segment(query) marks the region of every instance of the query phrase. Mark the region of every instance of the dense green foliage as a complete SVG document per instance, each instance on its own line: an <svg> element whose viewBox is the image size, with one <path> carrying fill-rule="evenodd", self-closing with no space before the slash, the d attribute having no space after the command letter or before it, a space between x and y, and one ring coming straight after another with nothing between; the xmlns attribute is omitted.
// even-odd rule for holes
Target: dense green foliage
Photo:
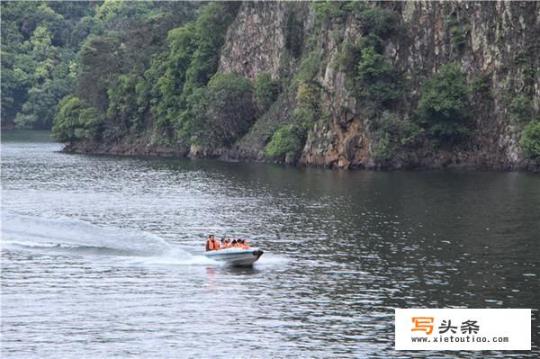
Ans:
<svg viewBox="0 0 540 359"><path fill-rule="evenodd" d="M278 159L282 159L289 156L293 161L302 148L304 141L304 130L294 125L285 125L276 130L270 141L265 148L265 155L270 158Z"/></svg>
<svg viewBox="0 0 540 359"><path fill-rule="evenodd" d="M59 103L59 110L53 128L53 135L58 141L65 142L71 142L84 139L94 139L99 135L103 120L99 112L94 108L84 103L78 97L72 96L67 96Z"/></svg>
<svg viewBox="0 0 540 359"><path fill-rule="evenodd" d="M121 131L137 131L142 130L143 121L144 107L139 108L137 93L137 85L140 79L136 74L128 74L126 75L120 75L115 82L114 86L108 88L107 93L109 102L106 114L107 118L113 120Z"/></svg>
<svg viewBox="0 0 540 359"><path fill-rule="evenodd" d="M246 133L255 120L257 112L253 87L252 83L246 78L233 74L216 74L209 82L207 86L195 88L186 100L186 109L182 115L187 118L180 118L178 133L179 139L189 143L201 145L211 148L230 145L240 137Z"/></svg>
<svg viewBox="0 0 540 359"><path fill-rule="evenodd" d="M162 48L163 40L170 29L192 18L195 6L187 3L165 2L131 2L115 1L93 2L68 2L2 2L2 124L9 124L14 122L20 127L50 128L60 100L65 96L74 93L101 113L113 115L115 110L108 111L109 95L122 94L127 98L133 94L126 92L125 86L120 90L113 89L118 84L122 85L127 79L119 79L123 75L135 76L140 82L142 73L149 64L152 56Z"/></svg>
<svg viewBox="0 0 540 359"><path fill-rule="evenodd" d="M2 125L9 125L15 123L20 127L50 128L59 100L74 89L77 69L76 54L83 39L88 35L87 18L92 16L96 3L84 2L1 2L2 40L1 70L2 74Z"/></svg>
<svg viewBox="0 0 540 359"><path fill-rule="evenodd" d="M321 108L320 104L321 96L321 91L320 86L318 83L310 81L311 82L303 82L298 85L296 99L297 105L293 113L293 118L298 126L306 130L310 128L321 115Z"/></svg>
<svg viewBox="0 0 540 359"><path fill-rule="evenodd" d="M168 44L168 50L164 56L155 58L150 69L144 74L148 83L148 88L153 83L153 89L150 97L155 99L152 105L152 112L157 120L156 125L160 128L164 129L171 128L179 115L182 99L181 95L184 87L186 74L191 62L191 58L195 50L195 28L192 23L185 26L169 31L167 40Z"/></svg>
<svg viewBox="0 0 540 359"><path fill-rule="evenodd" d="M246 133L249 128L255 120L256 109L253 99L253 89L250 81L240 76L232 74L217 74L210 81L207 88L207 106L205 127L202 132L208 141L207 145L230 145L242 135Z"/></svg>
<svg viewBox="0 0 540 359"><path fill-rule="evenodd" d="M351 16L357 17L361 26L361 37L353 40L348 38L343 41L338 55L337 62L341 70L349 74L353 80L350 84L359 97L376 102L376 106L383 105L387 102L396 99L400 94L400 77L383 53L385 41L399 31L399 17L397 13L391 10L358 2L320 2L314 5L318 17L320 21Z"/></svg>
<svg viewBox="0 0 540 359"><path fill-rule="evenodd" d="M523 131L520 143L523 150L525 154L528 158L535 159L540 158L540 119L532 121L527 125Z"/></svg>
<svg viewBox="0 0 540 359"><path fill-rule="evenodd" d="M404 146L410 146L414 144L418 136L422 131L416 124L408 120L399 118L396 114L386 111L381 114L381 115L377 122L376 121L374 130L378 138L378 141L375 146L374 151L375 158L380 161L387 161L396 157L400 148Z"/></svg>
<svg viewBox="0 0 540 359"><path fill-rule="evenodd" d="M398 74L390 63L372 47L367 47L362 50L361 57L357 65L356 80L356 89L358 96L368 99L378 107L386 105L400 97L401 93L400 80Z"/></svg>
<svg viewBox="0 0 540 359"><path fill-rule="evenodd" d="M454 142L462 138L469 133L469 115L470 111L468 98L469 88L467 84L465 75L458 64L451 63L443 66L440 69L433 77L425 82L422 89L422 94L417 107L417 114L420 125L426 129L428 134L438 140L450 142Z"/></svg>
<svg viewBox="0 0 540 359"><path fill-rule="evenodd" d="M219 51L224 42L227 28L234 18L234 15L238 7L239 3L211 3L203 9L197 20L195 25L196 31L196 49L193 54L189 67L186 73L186 81L188 88L188 92L190 86L204 86L217 70L219 55Z"/></svg>
<svg viewBox="0 0 540 359"><path fill-rule="evenodd" d="M137 110L133 107L127 109L145 112L150 104L144 96L157 95L156 85L152 80L156 81L165 65L159 62L165 56L155 56L166 49L167 32L193 18L193 7L187 3L157 2L126 2L106 1L97 10L95 31L84 43L80 52L81 69L78 84L78 95L104 113L108 113L108 126L121 130L127 129L122 125L123 119L119 118L119 123L115 123L115 109L108 110L109 102L119 102L113 97L118 96L137 98ZM158 73L146 73L150 66L157 61ZM136 118L141 115L137 113L126 113L127 118ZM113 90L117 86L122 86L122 90ZM126 89L125 83L131 83Z"/></svg>
<svg viewBox="0 0 540 359"><path fill-rule="evenodd" d="M297 84L296 99L296 107L292 114L292 124L284 125L276 129L265 148L265 156L275 159L284 160L288 162L294 162L297 158L306 140L308 130L312 128L315 122L322 116L321 105L321 92L320 85L315 81L312 80L308 81L302 81ZM305 74L299 73L299 78L304 78Z"/></svg>
<svg viewBox="0 0 540 359"><path fill-rule="evenodd" d="M530 122L534 115L534 111L531 99L523 94L521 94L512 98L508 107L509 109L511 120L516 123L521 124Z"/></svg>
<svg viewBox="0 0 540 359"><path fill-rule="evenodd" d="M314 8L318 23L323 24L331 20L344 20L348 15L352 14L359 15L368 8L368 4L360 1L337 1L327 0L325 1L319 1L314 3Z"/></svg>
<svg viewBox="0 0 540 359"><path fill-rule="evenodd" d="M255 94L256 102L259 112L262 113L266 112L269 108L275 101L279 94L279 83L271 78L271 75L267 73L258 74L255 80Z"/></svg>
<svg viewBox="0 0 540 359"><path fill-rule="evenodd" d="M106 1L97 7L95 15L88 21L91 25L91 33L82 45L79 54L79 68L75 93L83 101L97 110L100 117L106 120L101 128L103 137L107 140L114 140L130 134L140 133L153 123L158 131L163 130L165 134L173 136L182 103L180 95L184 87L186 73L192 64L193 53L197 50L198 23L186 24L189 20L193 19L197 5L183 2L135 2ZM215 58L215 51L209 50Z"/></svg>
<svg viewBox="0 0 540 359"><path fill-rule="evenodd" d="M187 3L175 3L167 6L176 6L175 21L164 21L166 8L139 5L140 20L135 16L121 17L123 23L129 20L133 25L125 25L121 31L107 32L97 38L89 39L86 44L90 50L111 46L108 50L97 50L95 55L84 47L81 53L81 62L90 76L80 76L79 87L86 89L81 95L101 111L107 113L107 122L105 126L105 135L115 137L139 133L151 126L159 134L162 142L173 142L179 140L186 142L198 142L200 132L208 123L206 118L209 98L215 94L205 86L217 70L219 50L223 43L227 27L232 20L238 4L230 3L212 3L204 7L195 21L187 22L192 16L191 5ZM141 26L146 28L145 37L138 37L138 41L130 40ZM122 43L131 42L132 46L125 47L114 45L114 41ZM185 23L179 27L172 26ZM220 140L228 141L229 137Z"/></svg>
<svg viewBox="0 0 540 359"><path fill-rule="evenodd" d="M363 34L373 34L382 39L387 39L397 31L399 20L399 15L395 12L391 10L378 7L364 7L358 13L358 17L361 19Z"/></svg>

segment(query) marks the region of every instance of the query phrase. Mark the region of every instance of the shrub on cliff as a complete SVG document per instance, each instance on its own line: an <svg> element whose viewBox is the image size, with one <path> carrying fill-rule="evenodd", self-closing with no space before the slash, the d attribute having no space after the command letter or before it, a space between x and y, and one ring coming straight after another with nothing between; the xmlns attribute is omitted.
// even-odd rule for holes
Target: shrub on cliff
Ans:
<svg viewBox="0 0 540 359"><path fill-rule="evenodd" d="M395 32L398 26L399 20L399 16L395 11L374 6L361 9L358 14L361 21L362 27L364 34L373 34L383 39L387 38Z"/></svg>
<svg viewBox="0 0 540 359"><path fill-rule="evenodd" d="M384 111L374 124L373 129L377 139L376 145L374 147L374 155L376 160L381 161L387 161L395 158L404 147L410 147L416 144L422 131L416 124L406 119L401 118L396 114L386 111Z"/></svg>
<svg viewBox="0 0 540 359"><path fill-rule="evenodd" d="M314 81L303 81L297 84L296 95L296 106L292 114L292 123L282 126L275 131L270 141L265 148L265 156L277 160L284 160L288 163L295 162L305 142L307 133L313 126L316 121L322 116L320 103L321 101L321 89L319 84Z"/></svg>
<svg viewBox="0 0 540 359"><path fill-rule="evenodd" d="M398 73L388 61L372 47L368 47L362 50L360 62L357 64L356 73L356 89L357 95L373 102L377 105L387 105L401 96L401 87Z"/></svg>
<svg viewBox="0 0 540 359"><path fill-rule="evenodd" d="M89 106L81 101L77 96L67 96L60 102L58 112L55 117L52 132L54 137L61 142L72 142L80 140L88 140L96 138L100 131L103 123L103 119L99 112L93 107Z"/></svg>
<svg viewBox="0 0 540 359"><path fill-rule="evenodd" d="M293 114L295 121L298 125L307 129L319 118L320 112L321 90L319 84L315 82L303 82L298 85L296 97L296 107Z"/></svg>
<svg viewBox="0 0 540 359"><path fill-rule="evenodd" d="M540 119L529 122L530 123L524 128L521 139L520 144L527 158L536 159L540 158Z"/></svg>
<svg viewBox="0 0 540 359"><path fill-rule="evenodd" d="M255 119L256 109L253 99L253 89L250 81L242 76L231 74L217 74L209 81L207 89L207 96L208 106L206 114L206 128L205 132L212 143L209 145L231 145L234 141L247 132L249 128Z"/></svg>
<svg viewBox="0 0 540 359"><path fill-rule="evenodd" d="M328 22L333 19L345 18L348 15L347 2L325 1L319 1L314 3L312 5L316 15L316 20L320 23Z"/></svg>
<svg viewBox="0 0 540 359"><path fill-rule="evenodd" d="M284 159L288 162L292 162L295 161L298 154L301 150L305 139L305 130L297 126L289 124L281 127L274 133L270 141L265 148L265 156L270 158L282 160Z"/></svg>
<svg viewBox="0 0 540 359"><path fill-rule="evenodd" d="M392 10L383 8L374 4L369 4L365 2L357 1L318 1L313 4L317 22L323 24L332 20L337 20L342 21L348 16L353 16L360 20L361 28L363 35L372 34L377 36L383 39L387 38L397 31L399 20L399 14Z"/></svg>
<svg viewBox="0 0 540 359"><path fill-rule="evenodd" d="M255 97L258 109L260 113L266 112L270 106L274 103L277 98L279 94L279 83L271 78L271 75L267 73L258 74L255 80Z"/></svg>
<svg viewBox="0 0 540 359"><path fill-rule="evenodd" d="M516 123L521 124L529 122L534 116L534 111L533 106L531 100L526 96L521 94L513 97L509 105L509 111L511 120Z"/></svg>
<svg viewBox="0 0 540 359"><path fill-rule="evenodd" d="M468 99L469 89L466 82L466 78L459 64L451 63L442 66L438 72L430 79L424 83L422 90L422 94L417 107L417 119L422 127L424 127L429 135L438 140L448 142L453 142L457 141L465 136L469 133L469 118L470 108Z"/></svg>

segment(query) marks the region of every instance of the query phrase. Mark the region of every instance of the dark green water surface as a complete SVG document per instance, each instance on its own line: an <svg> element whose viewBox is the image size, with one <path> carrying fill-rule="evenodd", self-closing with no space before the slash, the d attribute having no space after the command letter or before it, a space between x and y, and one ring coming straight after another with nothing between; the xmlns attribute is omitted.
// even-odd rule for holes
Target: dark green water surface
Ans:
<svg viewBox="0 0 540 359"><path fill-rule="evenodd" d="M354 172L286 168L263 164L228 163L213 161L163 160L59 154L60 144L4 136L2 146L2 358L50 357L262 357L501 357L537 357L540 342L538 321L540 246L540 176L526 173L434 171L406 172ZM533 352L510 353L394 352L393 317L395 307L533 308ZM250 238L266 252L253 269L231 269L206 259L202 254L204 236L210 232Z"/></svg>

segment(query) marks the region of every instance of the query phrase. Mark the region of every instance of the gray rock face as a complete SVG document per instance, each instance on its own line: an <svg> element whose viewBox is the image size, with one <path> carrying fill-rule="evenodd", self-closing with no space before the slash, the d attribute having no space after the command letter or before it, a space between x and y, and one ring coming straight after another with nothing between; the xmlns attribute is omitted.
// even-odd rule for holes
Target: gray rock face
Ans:
<svg viewBox="0 0 540 359"><path fill-rule="evenodd" d="M222 50L219 67L220 72L238 73L253 80L258 73L270 73L274 79L279 76L280 64L285 53L285 37L287 4L279 2L269 2L267 3L245 3L228 31L225 44Z"/></svg>
<svg viewBox="0 0 540 359"><path fill-rule="evenodd" d="M361 37L361 21L350 14L345 20L327 24L318 35L313 36L313 10L306 4L272 3L245 3L229 31L220 62L220 71L237 73L253 79L259 73L268 71L275 79L286 74L290 78L298 68L299 60L295 60L286 46L288 20L290 16L301 16L304 39L314 38L322 53L317 76L318 82L323 88L322 104L330 119L318 123L310 130L299 160L299 164L346 168L470 166L506 169L536 167L524 158L519 146L521 128L509 119L508 106L512 98L533 88L533 106L537 113L540 105L540 44L540 4L535 2L411 2L386 4L401 15L401 32L385 44L384 54L406 78L410 103L399 110L400 116L407 121L411 117L423 83L444 64L450 62L460 62L470 84L481 76L489 91L473 93L471 100L474 130L468 142L456 148L434 150L428 145L402 151L393 159L380 164L374 157L374 138L369 121L346 86L347 74L341 71L335 64L342 41L354 41ZM270 136L258 136L259 146L253 146L252 131L224 156L248 159L261 159L261 149ZM291 107L285 107L274 115L274 122L290 116ZM462 43L454 41L455 31L461 31Z"/></svg>

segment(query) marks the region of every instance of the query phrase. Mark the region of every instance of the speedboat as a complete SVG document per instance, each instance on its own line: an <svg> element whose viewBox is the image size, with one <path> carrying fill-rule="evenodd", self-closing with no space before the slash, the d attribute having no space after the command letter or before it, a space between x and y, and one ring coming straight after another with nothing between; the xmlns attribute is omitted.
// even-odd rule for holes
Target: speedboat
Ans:
<svg viewBox="0 0 540 359"><path fill-rule="evenodd" d="M229 265L234 266L251 266L261 257L264 252L258 248L254 247L245 249L232 247L223 249L207 251L205 254L208 258L219 261L225 262Z"/></svg>

